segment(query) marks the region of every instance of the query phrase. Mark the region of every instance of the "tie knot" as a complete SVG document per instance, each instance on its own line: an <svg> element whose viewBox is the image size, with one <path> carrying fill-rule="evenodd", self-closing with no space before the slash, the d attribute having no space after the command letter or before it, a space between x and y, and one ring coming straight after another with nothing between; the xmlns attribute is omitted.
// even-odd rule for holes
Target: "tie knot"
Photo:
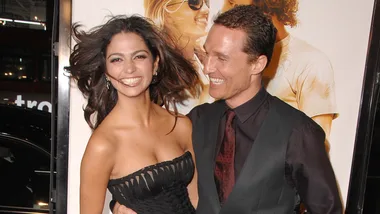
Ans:
<svg viewBox="0 0 380 214"><path fill-rule="evenodd" d="M233 110L229 109L228 111L227 109L226 115L226 119L227 117L226 122L227 124L231 124L233 119L235 116L235 112Z"/></svg>

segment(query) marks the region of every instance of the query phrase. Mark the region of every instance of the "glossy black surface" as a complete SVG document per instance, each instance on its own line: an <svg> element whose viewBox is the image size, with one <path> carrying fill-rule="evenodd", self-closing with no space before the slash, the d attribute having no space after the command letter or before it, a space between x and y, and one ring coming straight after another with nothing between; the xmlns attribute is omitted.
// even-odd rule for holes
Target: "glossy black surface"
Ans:
<svg viewBox="0 0 380 214"><path fill-rule="evenodd" d="M48 213L48 208L50 185L50 113L33 109L29 109L8 105L0 105L0 116L1 120L0 127L0 170L1 174L0 179L0 213Z"/></svg>
<svg viewBox="0 0 380 214"><path fill-rule="evenodd" d="M358 124L353 157L350 181L349 190L347 198L346 213L351 214L373 214L380 213L380 182L378 174L379 152L379 145L380 141L379 136L379 114L377 114L379 107L377 104L379 91L380 69L380 4L379 0L375 0L369 42L365 73L363 87L361 106L358 120Z"/></svg>

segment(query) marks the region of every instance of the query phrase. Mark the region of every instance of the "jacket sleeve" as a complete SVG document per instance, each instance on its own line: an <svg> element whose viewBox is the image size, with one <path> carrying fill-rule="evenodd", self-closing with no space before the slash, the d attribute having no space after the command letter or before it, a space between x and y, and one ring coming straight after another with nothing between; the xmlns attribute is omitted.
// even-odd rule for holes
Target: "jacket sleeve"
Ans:
<svg viewBox="0 0 380 214"><path fill-rule="evenodd" d="M292 134L289 140L286 164L291 168L290 179L295 186L308 212L314 214L342 214L343 210L337 183L334 172L324 145L325 135L321 127L309 118L297 128L293 130Z"/></svg>

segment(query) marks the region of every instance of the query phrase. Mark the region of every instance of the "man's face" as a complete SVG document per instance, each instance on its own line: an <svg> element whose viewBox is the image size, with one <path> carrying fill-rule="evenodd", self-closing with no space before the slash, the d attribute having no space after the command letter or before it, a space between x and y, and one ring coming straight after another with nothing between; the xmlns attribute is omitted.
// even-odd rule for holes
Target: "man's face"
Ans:
<svg viewBox="0 0 380 214"><path fill-rule="evenodd" d="M248 5L252 4L252 0L224 0L224 3L222 8L222 12L225 12L234 7L240 5Z"/></svg>
<svg viewBox="0 0 380 214"><path fill-rule="evenodd" d="M248 98L252 97L249 91L254 87L252 83L254 79L258 75L254 75L256 71L255 68L255 62L250 61L249 55L243 51L243 46L246 40L246 33L242 30L225 28L223 25L214 24L210 30L204 46L206 52L206 56L203 62L204 66L204 73L210 77L210 86L209 91L210 95L216 99L224 99L228 104L230 100L239 105L244 103Z"/></svg>

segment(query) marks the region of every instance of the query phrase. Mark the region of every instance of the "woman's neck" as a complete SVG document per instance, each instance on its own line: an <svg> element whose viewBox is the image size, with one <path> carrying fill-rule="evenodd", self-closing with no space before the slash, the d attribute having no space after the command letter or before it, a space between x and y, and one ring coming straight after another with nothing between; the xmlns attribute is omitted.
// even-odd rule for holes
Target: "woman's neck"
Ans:
<svg viewBox="0 0 380 214"><path fill-rule="evenodd" d="M151 118L154 113L154 105L150 98L148 90L147 93L143 95L136 97L127 97L124 95L118 94L119 98L113 110L114 113L117 114L117 120L125 124L126 120L128 123L146 127L150 125Z"/></svg>

